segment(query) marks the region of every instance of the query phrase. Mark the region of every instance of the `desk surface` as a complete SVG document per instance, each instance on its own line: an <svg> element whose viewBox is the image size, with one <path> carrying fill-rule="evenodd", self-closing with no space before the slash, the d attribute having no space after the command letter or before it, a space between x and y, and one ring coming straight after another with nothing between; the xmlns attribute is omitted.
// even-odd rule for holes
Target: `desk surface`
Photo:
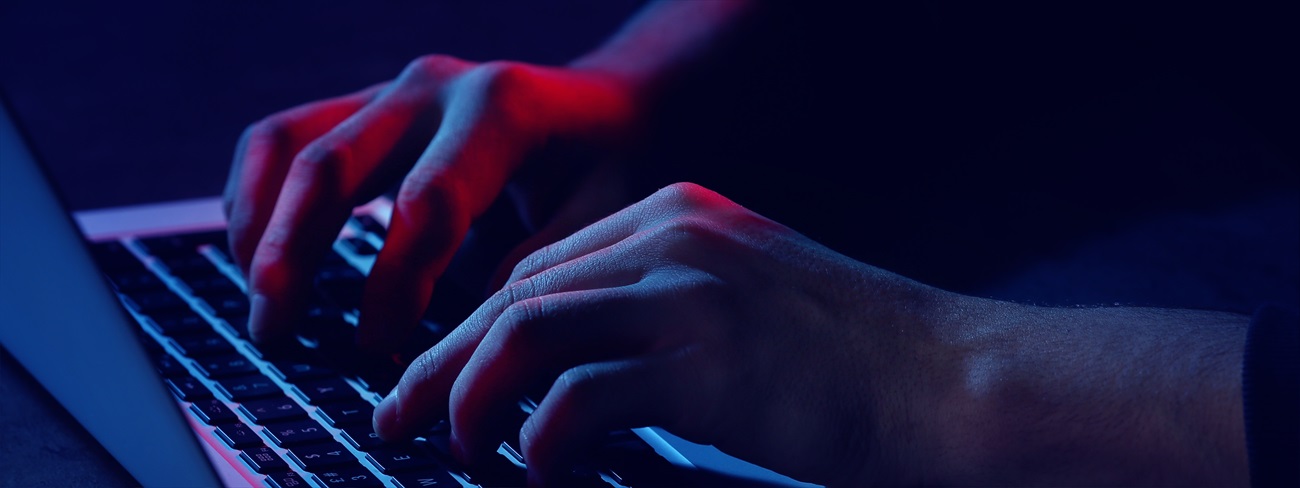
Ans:
<svg viewBox="0 0 1300 488"><path fill-rule="evenodd" d="M5 432L6 442L0 444L0 459L4 459L4 469L0 471L0 485L37 487L46 486L101 486L105 487L130 486L136 484L129 474L37 383L7 351L0 349L0 399L0 431Z"/></svg>

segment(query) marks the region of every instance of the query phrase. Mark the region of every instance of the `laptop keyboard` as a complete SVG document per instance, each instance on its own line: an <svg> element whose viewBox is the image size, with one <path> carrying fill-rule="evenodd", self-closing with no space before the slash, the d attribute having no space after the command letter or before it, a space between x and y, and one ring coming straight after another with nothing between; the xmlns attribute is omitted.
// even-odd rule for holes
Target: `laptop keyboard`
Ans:
<svg viewBox="0 0 1300 488"><path fill-rule="evenodd" d="M403 370L390 359L363 355L354 345L355 325L365 274L384 238L384 226L367 215L351 219L348 231L335 245L316 274L314 300L298 328L297 343L265 351L247 340L249 304L239 272L230 259L224 231L124 239L93 244L93 254L125 305L139 321L142 337L165 384L206 435L217 440L268 487L366 487L525 486L525 464L513 441L501 444L497 455L474 467L461 466L449 455L449 426L443 421L412 442L386 443L370 427L374 406L399 380ZM631 431L611 432L606 446L597 453L595 467L574 469L570 486L597 487L679 485L682 480L669 477L674 468ZM477 305L472 298L446 286L422 322L406 358L435 344ZM523 401L518 416L508 420L521 426L533 404Z"/></svg>

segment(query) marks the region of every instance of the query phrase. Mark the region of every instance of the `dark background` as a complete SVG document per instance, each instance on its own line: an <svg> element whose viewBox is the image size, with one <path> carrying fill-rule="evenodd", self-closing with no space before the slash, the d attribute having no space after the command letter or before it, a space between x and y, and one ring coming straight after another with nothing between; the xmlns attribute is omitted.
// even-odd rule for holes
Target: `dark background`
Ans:
<svg viewBox="0 0 1300 488"><path fill-rule="evenodd" d="M1250 312L1266 302L1300 309L1300 185L1293 13L1270 7L1148 3L1039 3L980 5L917 2L833 8L769 4L746 40L682 77L656 113L652 142L639 153L638 195L672 181L694 180L860 260L951 290L996 298L1054 305L1142 305ZM124 7L93 2L23 1L0 4L0 87L74 209L219 195L238 133L249 123L290 106L355 90L392 77L417 55L440 52L475 60L504 59L559 64L598 44L641 2L567 0L560 2L146 2ZM68 476L98 485L124 481L114 464L4 355L0 429L17 435L2 445L6 485L61 484ZM49 468L71 469L51 478Z"/></svg>
<svg viewBox="0 0 1300 488"><path fill-rule="evenodd" d="M0 83L38 150L65 191L66 202L77 210L220 194L238 136L245 126L267 115L309 101L341 95L395 77L407 63L421 54L446 53L473 60L514 59L543 63L562 63L598 44L641 4L635 0L567 0L560 2L427 2L405 1L357 2L132 2L128 4L59 0L6 2L0 8Z"/></svg>

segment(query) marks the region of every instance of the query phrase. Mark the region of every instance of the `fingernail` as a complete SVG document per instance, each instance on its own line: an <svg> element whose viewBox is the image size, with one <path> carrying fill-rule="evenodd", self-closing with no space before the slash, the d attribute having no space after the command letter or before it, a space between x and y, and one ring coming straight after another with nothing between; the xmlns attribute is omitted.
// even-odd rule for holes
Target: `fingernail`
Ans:
<svg viewBox="0 0 1300 488"><path fill-rule="evenodd" d="M374 414L372 427L379 436L387 440L393 440L400 437L400 420L398 404L398 392L396 388L376 406Z"/></svg>
<svg viewBox="0 0 1300 488"><path fill-rule="evenodd" d="M250 314L247 326L249 335L254 342L263 342L267 339L266 334L267 325L270 320L269 314L271 313L269 299L263 294L258 293L253 295L250 301Z"/></svg>

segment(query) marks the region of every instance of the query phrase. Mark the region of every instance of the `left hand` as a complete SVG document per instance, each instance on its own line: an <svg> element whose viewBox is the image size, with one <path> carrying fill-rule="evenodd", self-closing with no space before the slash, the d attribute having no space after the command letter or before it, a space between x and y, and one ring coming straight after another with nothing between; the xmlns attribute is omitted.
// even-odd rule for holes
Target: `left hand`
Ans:
<svg viewBox="0 0 1300 488"><path fill-rule="evenodd" d="M679 183L526 257L514 270L505 287L491 297L451 335L414 361L397 387L376 410L375 428L386 439L410 437L441 418L451 418L453 447L464 463L491 452L509 433L497 420L534 386L554 383L518 435L533 484L555 479L609 430L654 425L798 478L822 483L858 480L866 470L907 465L898 441L912 435L911 410L927 412L936 397L927 382L946 377L940 367L952 356L942 347L926 340L930 305L952 295L849 259L699 186Z"/></svg>

